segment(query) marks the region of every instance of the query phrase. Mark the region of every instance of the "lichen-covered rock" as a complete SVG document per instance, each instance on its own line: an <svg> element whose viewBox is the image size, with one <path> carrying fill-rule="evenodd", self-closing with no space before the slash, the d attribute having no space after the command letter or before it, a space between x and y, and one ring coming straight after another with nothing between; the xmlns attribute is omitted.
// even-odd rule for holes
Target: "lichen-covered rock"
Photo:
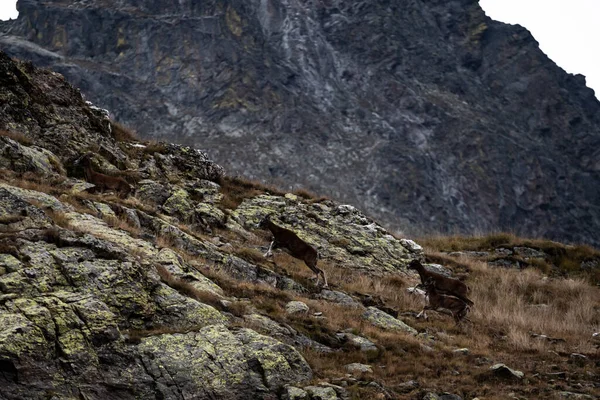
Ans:
<svg viewBox="0 0 600 400"><path fill-rule="evenodd" d="M307 306L306 303L299 301L291 301L287 303L285 307L286 313L291 314L302 314L307 313L309 310L308 304Z"/></svg>
<svg viewBox="0 0 600 400"><path fill-rule="evenodd" d="M284 390L284 392L282 396L282 400L308 400L309 396L307 392L303 389L292 386L286 386Z"/></svg>
<svg viewBox="0 0 600 400"><path fill-rule="evenodd" d="M357 307L362 307L362 305L351 297L345 293L339 291L327 290L321 290L316 297L322 299L332 302L341 304L346 306Z"/></svg>
<svg viewBox="0 0 600 400"><path fill-rule="evenodd" d="M176 217L182 222L192 222L192 218L194 215L194 209L188 194L185 190L181 189L176 189L167 200L163 203L162 207L164 211L168 214Z"/></svg>
<svg viewBox="0 0 600 400"><path fill-rule="evenodd" d="M278 391L285 385L311 379L312 373L306 361L292 347L248 329L230 331L225 325L228 319L213 307L185 295L161 282L154 265L160 264L177 278L189 282L197 289L221 295L220 288L186 263L171 249L158 249L147 241L130 236L127 232L110 228L105 222L91 215L76 212L53 197L4 185L0 190L0 209L10 212L24 210L23 219L17 217L13 224L31 228L11 232L16 249L14 254L0 253L0 357L5 371L0 378L3 396L8 399L43 398L49 387L57 396L67 398L78 386L82 397L133 399L135 394L160 393L163 398L178 399L192 395L201 398L253 398L261 394ZM56 227L43 211L30 203L48 204L50 209L63 210L60 223L77 231ZM224 256L215 247L198 242L198 246L216 258ZM108 212L107 204L99 203L94 206ZM177 333L155 334L166 328ZM295 339L296 332L287 330L287 336ZM52 227L52 234L47 234L47 227ZM35 379L24 379L28 373Z"/></svg>
<svg viewBox="0 0 600 400"><path fill-rule="evenodd" d="M159 206L163 205L166 200L171 196L171 190L164 185L160 183L147 179L149 180L143 180L138 183L138 187L136 191L136 197L142 201L147 204L153 204Z"/></svg>
<svg viewBox="0 0 600 400"><path fill-rule="evenodd" d="M139 347L147 370L156 381L166 386L176 386L183 398L194 395L200 398L237 399L252 398L260 393L278 390L287 384L309 379L312 375L307 363L294 349L275 340L246 329L235 332L229 331L224 325L213 325L185 334L163 335L143 339Z"/></svg>
<svg viewBox="0 0 600 400"><path fill-rule="evenodd" d="M367 321L380 328L388 330L397 330L409 333L415 335L418 333L415 329L409 326L403 322L382 311L375 307L368 307L363 316Z"/></svg>
<svg viewBox="0 0 600 400"><path fill-rule="evenodd" d="M338 400L339 398L336 391L332 387L312 386L307 386L302 389L309 393L311 399L318 400Z"/></svg>
<svg viewBox="0 0 600 400"><path fill-rule="evenodd" d="M31 172L35 173L41 176L64 173L63 169L60 165L60 160L51 152L43 148L36 146L25 146L7 137L0 136L0 168L10 169L18 173Z"/></svg>
<svg viewBox="0 0 600 400"><path fill-rule="evenodd" d="M349 372L353 374L373 373L373 368L369 365L358 363L352 363L344 366L345 369Z"/></svg>

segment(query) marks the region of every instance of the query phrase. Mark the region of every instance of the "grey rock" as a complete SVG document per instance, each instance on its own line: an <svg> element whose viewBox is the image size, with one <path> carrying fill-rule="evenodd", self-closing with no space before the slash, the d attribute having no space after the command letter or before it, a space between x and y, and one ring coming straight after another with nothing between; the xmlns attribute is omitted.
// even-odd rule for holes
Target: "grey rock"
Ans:
<svg viewBox="0 0 600 400"><path fill-rule="evenodd" d="M458 252L452 252L448 253L448 255L457 257L461 257L484 258L489 256L490 254L489 252L481 251L460 251Z"/></svg>
<svg viewBox="0 0 600 400"><path fill-rule="evenodd" d="M504 364L500 363L490 366L490 370L495 376L506 379L523 379L524 373L520 371L511 369Z"/></svg>
<svg viewBox="0 0 600 400"><path fill-rule="evenodd" d="M345 293L339 291L327 290L325 289L320 291L316 297L320 299L326 300L332 302L354 307L361 307L361 304L359 303L350 296Z"/></svg>
<svg viewBox="0 0 600 400"><path fill-rule="evenodd" d="M451 351L455 354L457 354L468 355L470 352L468 348L461 348Z"/></svg>
<svg viewBox="0 0 600 400"><path fill-rule="evenodd" d="M152 181L154 180L143 180L138 183L138 188L136 191L136 197L145 203L157 205L162 205L171 195L171 190L164 185L158 182Z"/></svg>
<svg viewBox="0 0 600 400"><path fill-rule="evenodd" d="M349 372L354 374L373 373L373 368L369 365L358 363L352 363L344 366L345 369Z"/></svg>
<svg viewBox="0 0 600 400"><path fill-rule="evenodd" d="M341 340L348 343L354 347L359 348L361 352L372 353L379 353L379 350L375 344L371 341L364 337L356 335L346 332L341 332L336 334L336 337Z"/></svg>
<svg viewBox="0 0 600 400"><path fill-rule="evenodd" d="M285 309L286 309L286 313L291 314L299 314L297 313L303 314L307 313L309 311L309 307L304 303L299 301L291 301L286 304Z"/></svg>
<svg viewBox="0 0 600 400"><path fill-rule="evenodd" d="M559 391L557 395L561 398L573 399L592 400L597 398L595 397L590 395L565 391Z"/></svg>
<svg viewBox="0 0 600 400"><path fill-rule="evenodd" d="M423 264L423 265L426 269L443 275L448 277L452 277L452 272L447 268L439 264L429 263L427 264Z"/></svg>
<svg viewBox="0 0 600 400"><path fill-rule="evenodd" d="M515 246L514 251L517 255L528 258L545 258L547 255L542 251L541 251L527 247L516 247Z"/></svg>
<svg viewBox="0 0 600 400"><path fill-rule="evenodd" d="M397 330L409 333L415 335L418 333L415 329L409 326L403 322L380 310L374 307L368 307L363 316L367 321L380 328L390 330Z"/></svg>
<svg viewBox="0 0 600 400"><path fill-rule="evenodd" d="M395 390L401 393L407 393L419 388L420 386L419 382L415 380L411 380L399 384L394 387Z"/></svg>
<svg viewBox="0 0 600 400"><path fill-rule="evenodd" d="M289 386L285 387L284 392L282 396L282 400L308 400L309 396L307 392L303 389L292 386Z"/></svg>
<svg viewBox="0 0 600 400"><path fill-rule="evenodd" d="M311 386L307 386L303 388L309 393L311 400L338 400L338 396L336 391L333 387Z"/></svg>
<svg viewBox="0 0 600 400"><path fill-rule="evenodd" d="M404 239L400 239L400 243L406 248L410 251L416 254L421 254L423 251L423 247L418 244L412 240L403 238Z"/></svg>
<svg viewBox="0 0 600 400"><path fill-rule="evenodd" d="M600 269L600 260L586 260L588 261L583 261L580 266L581 269L583 270L590 271L598 269Z"/></svg>

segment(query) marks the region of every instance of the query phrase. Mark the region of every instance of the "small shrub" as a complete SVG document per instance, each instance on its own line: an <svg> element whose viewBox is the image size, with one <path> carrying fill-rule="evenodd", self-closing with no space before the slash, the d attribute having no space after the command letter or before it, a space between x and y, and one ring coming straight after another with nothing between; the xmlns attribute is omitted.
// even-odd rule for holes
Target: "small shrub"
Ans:
<svg viewBox="0 0 600 400"><path fill-rule="evenodd" d="M198 290L191 284L172 275L167 269L160 265L156 265L156 269L160 277L166 284L185 296L193 298L205 304L211 305L219 310L224 310L225 306L221 302L221 297L211 292Z"/></svg>
<svg viewBox="0 0 600 400"><path fill-rule="evenodd" d="M48 159L50 164L56 172L57 172L61 175L66 175L66 171L61 162L57 157L51 156Z"/></svg>
<svg viewBox="0 0 600 400"><path fill-rule="evenodd" d="M46 209L45 211L48 216L52 219L55 224L61 227L66 229L70 229L70 220L66 215L65 213L59 211L55 211L51 209Z"/></svg>
<svg viewBox="0 0 600 400"><path fill-rule="evenodd" d="M285 195L282 191L262 184L258 182L245 179L238 177L221 177L217 183L221 186L221 193L223 197L219 205L223 209L228 210L226 209L232 210L238 207L243 201L243 200L267 193L279 195Z"/></svg>
<svg viewBox="0 0 600 400"><path fill-rule="evenodd" d="M111 121L111 130L113 136L117 142L125 142L136 141L138 140L138 136L136 132L117 122Z"/></svg>
<svg viewBox="0 0 600 400"><path fill-rule="evenodd" d="M238 248L234 250L235 254L239 257L245 260L255 264L259 263L264 262L265 258L261 252L255 249L246 247L241 247L243 248Z"/></svg>
<svg viewBox="0 0 600 400"><path fill-rule="evenodd" d="M153 142L146 143L146 147L142 148L142 153L151 155L156 153L165 154L167 151L167 146L165 143L161 142Z"/></svg>
<svg viewBox="0 0 600 400"><path fill-rule="evenodd" d="M26 218L25 216L21 215L13 214L8 215L0 216L0 224L8 225L14 223L19 222Z"/></svg>
<svg viewBox="0 0 600 400"><path fill-rule="evenodd" d="M4 136L9 138L25 146L30 146L34 144L33 140L21 133L17 132L8 131L4 130L0 130L0 136Z"/></svg>

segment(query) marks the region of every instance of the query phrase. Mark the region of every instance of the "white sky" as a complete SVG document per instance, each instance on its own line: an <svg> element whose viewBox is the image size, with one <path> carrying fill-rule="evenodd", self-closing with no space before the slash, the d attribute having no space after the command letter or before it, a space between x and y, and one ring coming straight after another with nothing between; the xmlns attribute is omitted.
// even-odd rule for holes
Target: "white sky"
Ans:
<svg viewBox="0 0 600 400"><path fill-rule="evenodd" d="M600 99L600 0L480 0L480 4L488 16L493 19L512 24L519 24L527 28L539 43L542 50L558 65L570 73L578 73L586 76L587 86L595 90L596 97Z"/></svg>
<svg viewBox="0 0 600 400"><path fill-rule="evenodd" d="M0 0L0 20L16 19L18 14L17 10L16 9L16 0Z"/></svg>
<svg viewBox="0 0 600 400"><path fill-rule="evenodd" d="M600 97L600 0L480 0L480 4L489 17L503 22L525 26L533 35L540 44L541 49L555 62L569 73L581 73L586 76L587 85L595 90L596 96ZM0 19L5 20L17 17L16 0L0 0Z"/></svg>

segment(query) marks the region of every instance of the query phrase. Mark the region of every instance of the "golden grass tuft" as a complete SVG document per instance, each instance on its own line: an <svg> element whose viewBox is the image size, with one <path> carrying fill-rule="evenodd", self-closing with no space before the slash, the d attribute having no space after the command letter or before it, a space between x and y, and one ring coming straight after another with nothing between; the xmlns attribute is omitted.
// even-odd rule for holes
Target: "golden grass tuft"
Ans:
<svg viewBox="0 0 600 400"><path fill-rule="evenodd" d="M203 303L222 311L229 311L240 316L244 314L245 310L245 306L240 303L236 303L235 307L226 307L221 301L221 296L209 291L199 290L190 283L184 280L178 278L173 275L164 267L160 265L156 265L155 267L160 277L166 284L185 296L190 297Z"/></svg>
<svg viewBox="0 0 600 400"><path fill-rule="evenodd" d="M510 233L498 233L482 236L433 236L421 238L417 241L426 248L428 257L432 261L439 260L451 265L456 263L449 260L453 258L439 252L470 251L492 251L497 248L513 249L517 247L528 247L544 252L548 256L544 259L531 258L527 259L515 255L511 257L525 265L534 267L545 273L557 273L552 269L552 265L556 266L560 273L578 276L586 276L591 282L600 283L600 272L581 271L581 264L586 261L593 260L600 260L600 251L588 245L568 245L544 239L532 239L522 238Z"/></svg>
<svg viewBox="0 0 600 400"><path fill-rule="evenodd" d="M136 238L141 236L141 229L133 225L127 220L125 216L102 215L102 219L112 228L119 229L126 231L133 237L137 237Z"/></svg>
<svg viewBox="0 0 600 400"><path fill-rule="evenodd" d="M139 141L137 133L133 130L129 128L124 125L114 121L111 121L111 131L113 136L117 142L124 142Z"/></svg>
<svg viewBox="0 0 600 400"><path fill-rule="evenodd" d="M284 195L284 192L272 187L263 184L259 182L246 179L239 177L221 177L217 183L221 186L221 194L224 196L220 203L220 208L232 210L238 207L242 203L244 199L255 197L262 194L267 194Z"/></svg>
<svg viewBox="0 0 600 400"><path fill-rule="evenodd" d="M166 143L162 142L151 141L147 143L146 144L142 151L145 155L146 154L152 155L156 153L163 154L167 153L167 147Z"/></svg>
<svg viewBox="0 0 600 400"><path fill-rule="evenodd" d="M0 130L0 136L8 137L9 138L25 146L30 146L34 144L33 140L25 135L25 134L18 132L2 130Z"/></svg>
<svg viewBox="0 0 600 400"><path fill-rule="evenodd" d="M18 214L10 214L6 215L0 216L0 224L7 225L19 222L26 218L26 216Z"/></svg>

